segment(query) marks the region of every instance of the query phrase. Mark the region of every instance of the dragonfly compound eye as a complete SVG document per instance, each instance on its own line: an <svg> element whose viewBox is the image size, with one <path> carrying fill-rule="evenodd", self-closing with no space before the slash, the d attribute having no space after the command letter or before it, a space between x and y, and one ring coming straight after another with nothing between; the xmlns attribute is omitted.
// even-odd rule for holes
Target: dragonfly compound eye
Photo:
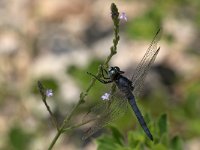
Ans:
<svg viewBox="0 0 200 150"><path fill-rule="evenodd" d="M116 74L116 71L115 70L111 70L110 73L112 75Z"/></svg>
<svg viewBox="0 0 200 150"><path fill-rule="evenodd" d="M116 66L113 68L118 72L120 72L120 68Z"/></svg>

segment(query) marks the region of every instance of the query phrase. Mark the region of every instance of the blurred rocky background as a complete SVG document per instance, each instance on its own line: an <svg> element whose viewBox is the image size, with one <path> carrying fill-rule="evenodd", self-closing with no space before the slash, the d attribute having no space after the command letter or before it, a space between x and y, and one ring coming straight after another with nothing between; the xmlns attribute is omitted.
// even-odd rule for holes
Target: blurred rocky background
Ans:
<svg viewBox="0 0 200 150"><path fill-rule="evenodd" d="M144 54L157 30L161 26L163 31L161 40L159 43L161 50L150 73L146 81L143 95L140 100L140 106L143 112L149 112L155 119L162 113L167 113L169 117L170 126L170 135L179 135L183 138L185 150L198 150L200 146L200 50L200 0L170 0L166 1L156 0L118 0L114 1L106 0L21 0L0 0L0 149L5 150L42 150L46 149L55 135L56 130L51 123L49 115L42 101L37 89L37 80L41 80L47 88L52 88L55 95L47 100L60 124L63 118L72 108L79 98L80 92L85 90L90 81L90 77L86 73L87 71L95 73L98 66L109 53L109 49L112 43L113 31L113 27L110 12L110 3L115 2L118 7L120 12L126 12L129 21L120 23L120 33L121 39L119 43L118 52L113 58L110 65L117 65L130 75ZM87 126L81 127L67 134L63 134L56 144L54 149L61 150L85 149L90 150L96 149L96 145L94 141L85 142L81 140L83 133ZM97 83L86 100L88 102L82 106L73 119L72 123L76 123L81 121L81 115L87 112L89 106L96 103L103 92L100 92L104 86ZM124 134L138 125L138 124L131 113L122 120L116 123L117 125Z"/></svg>

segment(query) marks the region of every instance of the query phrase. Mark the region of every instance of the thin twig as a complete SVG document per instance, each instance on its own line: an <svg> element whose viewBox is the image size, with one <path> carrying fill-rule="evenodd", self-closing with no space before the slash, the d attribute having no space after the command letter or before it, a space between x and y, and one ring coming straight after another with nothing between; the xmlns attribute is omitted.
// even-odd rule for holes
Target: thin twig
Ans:
<svg viewBox="0 0 200 150"><path fill-rule="evenodd" d="M49 113L51 117L52 122L56 128L58 132L58 130L59 128L55 117L54 116L46 100L46 96L45 89L40 81L38 81L38 86L40 93L42 97L42 101L43 101L47 109L47 110Z"/></svg>

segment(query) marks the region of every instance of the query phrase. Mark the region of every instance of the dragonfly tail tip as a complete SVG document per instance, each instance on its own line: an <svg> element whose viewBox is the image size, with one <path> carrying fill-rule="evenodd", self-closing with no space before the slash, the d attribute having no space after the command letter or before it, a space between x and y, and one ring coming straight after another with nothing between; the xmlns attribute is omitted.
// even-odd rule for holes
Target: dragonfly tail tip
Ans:
<svg viewBox="0 0 200 150"><path fill-rule="evenodd" d="M154 141L153 136L151 134L149 137L151 141Z"/></svg>

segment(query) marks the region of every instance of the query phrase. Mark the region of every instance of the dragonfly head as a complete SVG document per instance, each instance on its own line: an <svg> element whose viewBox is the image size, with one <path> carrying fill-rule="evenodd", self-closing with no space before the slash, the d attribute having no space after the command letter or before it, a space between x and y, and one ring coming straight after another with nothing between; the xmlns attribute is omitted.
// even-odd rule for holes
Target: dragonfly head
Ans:
<svg viewBox="0 0 200 150"><path fill-rule="evenodd" d="M109 72L109 76L112 78L119 74L123 74L124 72L120 70L120 68L116 66L114 67L110 67L108 71Z"/></svg>

